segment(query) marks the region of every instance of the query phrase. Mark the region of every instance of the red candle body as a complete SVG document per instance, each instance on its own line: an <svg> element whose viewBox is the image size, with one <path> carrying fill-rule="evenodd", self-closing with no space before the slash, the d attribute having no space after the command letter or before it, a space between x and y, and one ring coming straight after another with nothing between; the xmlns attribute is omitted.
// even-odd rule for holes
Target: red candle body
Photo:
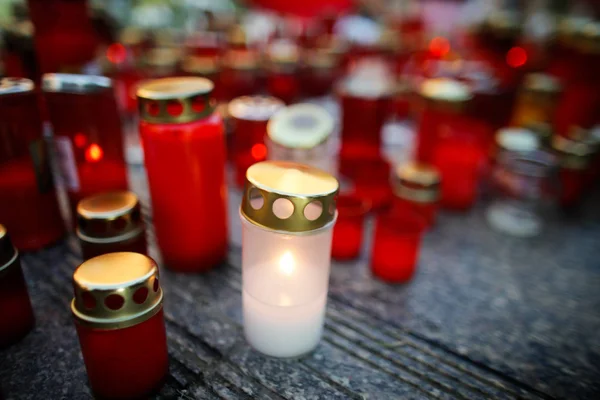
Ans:
<svg viewBox="0 0 600 400"><path fill-rule="evenodd" d="M10 232L15 247L21 250L34 250L45 246L57 240L66 232L59 209L50 166L47 145L42 136L42 126L32 82L27 80L16 80L7 77L1 81L0 90L0 220ZM12 92L3 92L4 88ZM24 90L17 92L20 87Z"/></svg>
<svg viewBox="0 0 600 400"><path fill-rule="evenodd" d="M395 197L392 212L395 214L399 214L407 212L416 214L422 217L427 228L432 227L435 223L438 210L438 206L437 202L418 202L405 199L399 197Z"/></svg>
<svg viewBox="0 0 600 400"><path fill-rule="evenodd" d="M26 285L18 257L11 265L0 271L0 348L3 348L17 341L27 334L33 328L34 322L34 317Z"/></svg>
<svg viewBox="0 0 600 400"><path fill-rule="evenodd" d="M270 94L282 100L287 104L289 104L299 97L300 93L300 84L297 73L294 69L293 71L270 71L267 77L267 89Z"/></svg>
<svg viewBox="0 0 600 400"><path fill-rule="evenodd" d="M187 272L198 272L209 268L225 259L227 244L226 185L224 167L226 159L222 119L216 112L206 118L188 123L174 124L158 124L141 121L140 130L142 136L150 191L153 208L153 220L158 242L165 264L172 269Z"/></svg>
<svg viewBox="0 0 600 400"><path fill-rule="evenodd" d="M358 197L352 196L345 196L341 195L336 201L336 207L338 211L338 217L334 227L332 243L332 258L339 260L348 260L357 258L359 256L362 244L364 220L370 208L368 203Z"/></svg>
<svg viewBox="0 0 600 400"><path fill-rule="evenodd" d="M561 168L559 173L560 183L559 202L560 206L566 209L569 209L579 205L587 187L588 176L589 174L586 170L568 169L569 168Z"/></svg>
<svg viewBox="0 0 600 400"><path fill-rule="evenodd" d="M380 158L372 159L352 159L342 160L340 164L340 173L350 178L354 186L354 195L367 201L373 209L378 210L384 209L391 204L393 193L390 183L390 165L384 160Z"/></svg>
<svg viewBox="0 0 600 400"><path fill-rule="evenodd" d="M302 71L301 78L301 87L303 92L308 96L325 96L331 91L333 83L334 83L337 77L337 69L333 66L328 67L308 66Z"/></svg>
<svg viewBox="0 0 600 400"><path fill-rule="evenodd" d="M90 385L95 395L102 398L120 399L145 398L160 387L168 371L168 355L163 310L161 309L158 313L142 323L122 329L114 329L110 330L91 328L80 324L76 324L82 353L86 367Z"/></svg>
<svg viewBox="0 0 600 400"><path fill-rule="evenodd" d="M424 227L423 223L417 216L406 213L398 216L384 215L378 217L375 228L374 241L371 258L371 268L374 275L386 281L393 282L404 282L410 280L414 274L419 251L422 234Z"/></svg>

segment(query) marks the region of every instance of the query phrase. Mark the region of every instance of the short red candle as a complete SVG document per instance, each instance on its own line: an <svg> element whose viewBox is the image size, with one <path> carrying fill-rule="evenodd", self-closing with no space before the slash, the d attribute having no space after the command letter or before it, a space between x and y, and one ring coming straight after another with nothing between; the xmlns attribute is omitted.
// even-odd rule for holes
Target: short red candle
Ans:
<svg viewBox="0 0 600 400"><path fill-rule="evenodd" d="M398 166L395 170L392 181L395 195L392 207L392 214L399 215L397 214L409 213L418 215L423 219L426 228L431 227L435 222L438 207L439 189L441 178L438 170L429 164L407 163Z"/></svg>
<svg viewBox="0 0 600 400"><path fill-rule="evenodd" d="M272 95L282 100L287 104L292 103L300 94L299 48L294 42L283 39L277 39L270 44L267 50L267 60L268 64L266 81L267 91Z"/></svg>
<svg viewBox="0 0 600 400"><path fill-rule="evenodd" d="M18 255L11 243L6 230L4 226L0 225L0 317L1 321L0 326L0 349L5 347L17 341L27 334L33 328L34 322L34 316Z"/></svg>
<svg viewBox="0 0 600 400"><path fill-rule="evenodd" d="M152 81L140 87L138 94L141 115L140 130L143 142L146 166L153 209L153 221L159 246L165 263L169 268L184 272L198 272L208 269L222 261L226 257L227 239L227 229L225 164L226 158L223 123L219 114L214 111L214 104L211 98L212 83L206 79L187 77ZM171 88L167 99L163 88Z"/></svg>
<svg viewBox="0 0 600 400"><path fill-rule="evenodd" d="M42 134L42 126L32 81L26 79L4 78L0 83L0 220L11 233L14 245L21 250L31 250L38 249L58 240L66 232L59 209L50 166L47 146Z"/></svg>
<svg viewBox="0 0 600 400"><path fill-rule="evenodd" d="M83 263L75 272L73 277L75 294L71 307L74 317L82 353L90 385L95 397L117 399L145 398L160 388L168 372L168 355L162 302L163 296L158 279L158 267L153 260L143 255L134 253L112 253L97 257Z"/></svg>
<svg viewBox="0 0 600 400"><path fill-rule="evenodd" d="M359 256L362 244L364 220L370 209L370 205L367 201L356 196L348 195L339 195L336 201L336 206L338 213L337 221L334 227L332 243L332 257L337 260L349 260L357 258Z"/></svg>
<svg viewBox="0 0 600 400"><path fill-rule="evenodd" d="M374 158L370 159L342 159L340 163L340 173L350 179L354 188L353 194L368 201L374 210L379 210L384 209L390 205L393 197L393 193L390 182L390 166L388 162L380 158Z"/></svg>
<svg viewBox="0 0 600 400"><path fill-rule="evenodd" d="M64 74L46 74L43 78L43 87L50 118L54 131L59 167L70 201L72 216L76 215L76 203L83 198L96 193L112 190L127 190L127 173L124 159L122 127L111 79L105 77Z"/></svg>
<svg viewBox="0 0 600 400"><path fill-rule="evenodd" d="M416 267L424 226L422 219L417 215L406 212L401 214L391 215L380 215L377 219L375 227L374 240L371 257L371 270L374 275L388 282L406 282L413 277Z"/></svg>

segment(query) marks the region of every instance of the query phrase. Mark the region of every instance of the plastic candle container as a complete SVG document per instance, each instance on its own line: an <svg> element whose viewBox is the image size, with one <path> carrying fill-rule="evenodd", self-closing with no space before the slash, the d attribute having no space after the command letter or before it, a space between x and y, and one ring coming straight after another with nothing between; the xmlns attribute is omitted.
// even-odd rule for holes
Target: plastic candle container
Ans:
<svg viewBox="0 0 600 400"><path fill-rule="evenodd" d="M364 220L370 209L370 205L367 200L353 195L339 195L336 201L336 206L338 213L338 218L333 232L332 247L332 257L337 260L350 260L358 257L362 246L363 236Z"/></svg>
<svg viewBox="0 0 600 400"><path fill-rule="evenodd" d="M248 167L257 162L266 160L267 150L265 143L265 138L267 134L267 124L269 120L274 114L285 106L283 102L274 97L266 96L242 96L231 101L228 106L228 113L231 121L233 141L233 161L235 168L235 177L237 186L244 186L246 171Z"/></svg>
<svg viewBox="0 0 600 400"><path fill-rule="evenodd" d="M107 77L69 74L44 74L42 83L49 115L53 128L59 168L64 186L66 187L71 207L72 216L76 217L76 207L78 202L85 197L101 192L127 189L127 172L124 160L122 126L111 80Z"/></svg>
<svg viewBox="0 0 600 400"><path fill-rule="evenodd" d="M34 327L34 316L22 270L17 250L13 247L9 236L4 226L0 224L0 336L0 349L1 349L17 341L27 334Z"/></svg>
<svg viewBox="0 0 600 400"><path fill-rule="evenodd" d="M220 114L215 112L215 103L212 97L213 84L205 78L186 77L154 80L140 86L137 93L140 113L140 131L143 143L148 180L153 210L153 222L159 247L165 264L171 269L183 272L197 272L205 270L221 262L226 257L227 241L227 227L225 165L226 158L223 123Z"/></svg>
<svg viewBox="0 0 600 400"><path fill-rule="evenodd" d="M395 198L393 208L393 213L400 214L407 212L415 213L421 216L427 228L434 225L437 213L441 178L439 173L435 167L425 164L411 163L407 163L396 168L393 178L393 185L395 194Z"/></svg>
<svg viewBox="0 0 600 400"><path fill-rule="evenodd" d="M334 177L318 169L295 163L266 161L252 165L247 172L247 181L240 211L243 228L242 254L244 331L247 340L253 348L266 355L281 358L299 357L310 352L318 345L322 332L327 298L331 253L332 229L336 219L336 214L334 198L338 190L338 182Z"/></svg>
<svg viewBox="0 0 600 400"><path fill-rule="evenodd" d="M0 79L0 220L10 232L15 246L21 250L34 250L55 242L66 232L59 209L50 166L48 147L42 135L42 124L38 108L33 82L27 79L11 78Z"/></svg>
<svg viewBox="0 0 600 400"><path fill-rule="evenodd" d="M594 153L592 148L588 143L572 140L559 135L555 135L552 139L552 147L558 158L560 187L559 196L559 205L564 209L568 210L576 208L580 203L583 198L586 191L589 187L590 175L592 172L590 168L592 163Z"/></svg>
<svg viewBox="0 0 600 400"><path fill-rule="evenodd" d="M160 387L168 372L168 355L163 310L163 293L158 280L159 273L157 264L149 257L136 253L120 252L98 256L84 262L74 271L73 282L75 295L71 306L90 385L95 397L117 399L145 398Z"/></svg>
<svg viewBox="0 0 600 400"><path fill-rule="evenodd" d="M292 103L300 94L300 89L299 52L298 45L283 38L272 43L267 50L267 91L272 95L282 100L287 104Z"/></svg>
<svg viewBox="0 0 600 400"><path fill-rule="evenodd" d="M373 274L383 280L390 282L405 282L411 279L415 271L423 232L426 226L420 215L408 211L392 215L381 214L376 221L373 245L371 256L371 269Z"/></svg>
<svg viewBox="0 0 600 400"><path fill-rule="evenodd" d="M114 252L133 252L147 254L147 246L145 234L145 228L141 216L140 206L137 197L132 193L127 191L103 193L86 198L79 202L77 209L77 234L81 247L84 261L103 254Z"/></svg>
<svg viewBox="0 0 600 400"><path fill-rule="evenodd" d="M334 118L323 108L314 104L302 103L289 106L275 113L268 123L267 154L269 160L293 161L313 166L334 174L337 164L330 145L330 138L335 126Z"/></svg>
<svg viewBox="0 0 600 400"><path fill-rule="evenodd" d="M237 97L256 94L259 88L258 72L259 66L259 56L255 51L248 49L228 49L223 56L223 67L220 77L220 82L222 86L224 100L229 100Z"/></svg>

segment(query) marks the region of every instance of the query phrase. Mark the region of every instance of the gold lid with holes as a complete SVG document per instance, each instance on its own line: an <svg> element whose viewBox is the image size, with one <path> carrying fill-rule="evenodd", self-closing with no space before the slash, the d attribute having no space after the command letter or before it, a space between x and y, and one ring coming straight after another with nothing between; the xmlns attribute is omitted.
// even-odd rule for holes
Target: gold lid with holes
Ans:
<svg viewBox="0 0 600 400"><path fill-rule="evenodd" d="M241 213L249 222L266 229L295 234L309 233L312 231L331 226L336 219L335 198L339 189L339 184L335 177L321 170L302 164L289 162L271 161L265 161L253 165L247 170L245 187L241 207Z"/></svg>
<svg viewBox="0 0 600 400"><path fill-rule="evenodd" d="M560 166L568 169L585 170L590 164L594 154L594 149L590 144L582 141L573 140L557 134L552 137L551 147L557 154L559 158L559 162Z"/></svg>
<svg viewBox="0 0 600 400"><path fill-rule="evenodd" d="M99 194L85 198L77 204L77 219L78 225L76 233L80 240L93 243L112 243L124 241L144 233L144 227L141 215L140 206L136 195L128 191L119 191Z"/></svg>
<svg viewBox="0 0 600 400"><path fill-rule="evenodd" d="M220 69L218 58L214 56L201 56L192 55L185 57L182 63L181 68L183 72L190 74L202 76L209 75L217 73Z"/></svg>
<svg viewBox="0 0 600 400"><path fill-rule="evenodd" d="M76 269L73 275L73 283L75 296L71 304L71 310L78 324L91 327L105 329L119 329L136 325L147 320L159 312L162 307L163 293L158 281L159 273L158 267L155 261L145 255L129 252L119 252L106 254L87 260Z"/></svg>
<svg viewBox="0 0 600 400"><path fill-rule="evenodd" d="M0 273L6 270L10 267L17 264L18 254L17 250L13 246L7 231L5 227L0 223Z"/></svg>
<svg viewBox="0 0 600 400"><path fill-rule="evenodd" d="M333 117L322 107L314 104L306 103L302 103L289 106L278 111L269 121L267 127L267 132L268 136L271 141L287 148L302 149L311 149L324 142L329 138L335 127L335 123Z"/></svg>
<svg viewBox="0 0 600 400"><path fill-rule="evenodd" d="M166 78L148 81L143 83L138 87L137 94L140 118L145 121L153 123L185 123L205 118L213 113L215 106L215 102L211 95L214 85L210 80L198 77L179 77L175 78ZM175 114L168 110L168 105L180 106L174 109L180 113Z"/></svg>
<svg viewBox="0 0 600 400"><path fill-rule="evenodd" d="M60 73L47 73L42 76L42 90L45 92L55 92L81 94L85 94L102 92L112 88L112 79L102 76L87 75Z"/></svg>
<svg viewBox="0 0 600 400"><path fill-rule="evenodd" d="M284 108L285 104L280 100L271 96L256 95L252 96L244 96L238 97L230 101L227 107L228 115L238 120L257 121L267 121L278 111Z"/></svg>
<svg viewBox="0 0 600 400"><path fill-rule="evenodd" d="M31 80L24 78L7 77L0 79L0 96L7 95L32 92L34 88L34 84Z"/></svg>
<svg viewBox="0 0 600 400"><path fill-rule="evenodd" d="M434 167L430 165L410 162L397 167L392 179L394 191L398 197L409 200L422 203L428 203L437 201L440 193L440 186L441 178L438 170Z"/></svg>
<svg viewBox="0 0 600 400"><path fill-rule="evenodd" d="M424 81L417 90L421 97L429 105L451 111L459 112L463 110L468 102L472 99L473 95L469 87L464 83L454 79L444 78L432 78Z"/></svg>

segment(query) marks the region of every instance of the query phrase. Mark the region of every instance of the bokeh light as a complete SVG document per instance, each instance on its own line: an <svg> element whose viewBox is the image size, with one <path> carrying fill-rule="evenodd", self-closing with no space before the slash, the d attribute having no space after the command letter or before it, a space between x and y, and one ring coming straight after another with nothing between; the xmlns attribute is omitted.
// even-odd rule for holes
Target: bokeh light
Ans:
<svg viewBox="0 0 600 400"><path fill-rule="evenodd" d="M103 157L103 152L102 148L98 145L94 143L89 146L86 151L85 154L86 161L91 162L96 162L100 161Z"/></svg>
<svg viewBox="0 0 600 400"><path fill-rule="evenodd" d="M507 64L513 68L517 68L523 66L527 61L527 53L523 48L519 47L513 47L507 52L506 59Z"/></svg>
<svg viewBox="0 0 600 400"><path fill-rule="evenodd" d="M437 57L442 57L448 54L451 48L450 43L446 38L442 37L434 37L429 44L429 50L431 54Z"/></svg>

